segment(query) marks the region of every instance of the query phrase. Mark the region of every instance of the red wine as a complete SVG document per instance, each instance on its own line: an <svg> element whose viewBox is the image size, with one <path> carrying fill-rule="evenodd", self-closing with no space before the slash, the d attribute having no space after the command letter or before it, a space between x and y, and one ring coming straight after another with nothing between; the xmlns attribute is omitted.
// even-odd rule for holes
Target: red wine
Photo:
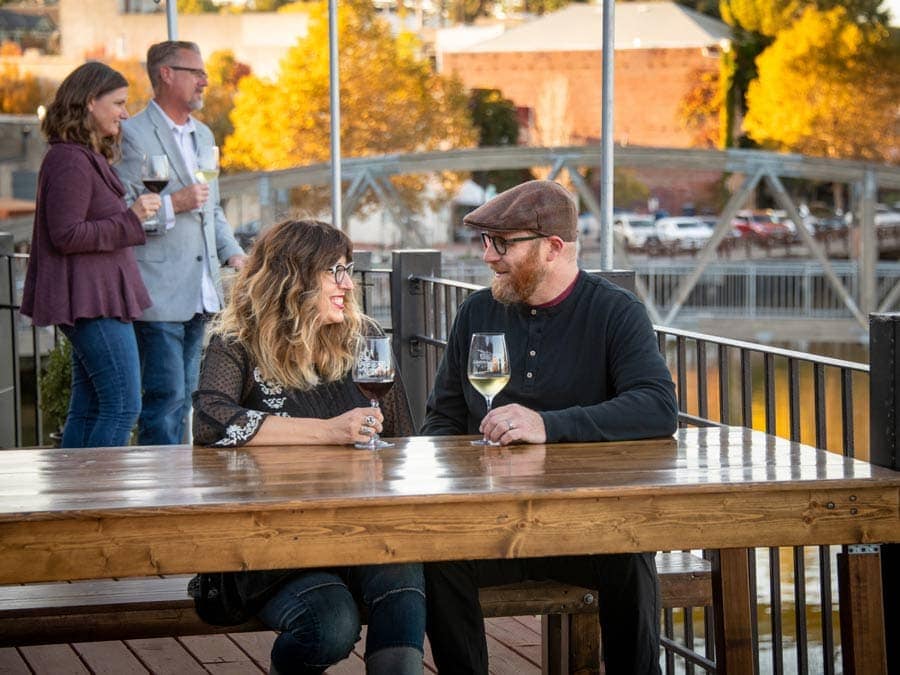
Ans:
<svg viewBox="0 0 900 675"><path fill-rule="evenodd" d="M168 184L168 179L145 179L142 181L146 189L153 193L159 194Z"/></svg>
<svg viewBox="0 0 900 675"><path fill-rule="evenodd" d="M393 380L365 380L355 382L363 395L370 399L379 399L389 392L393 384Z"/></svg>

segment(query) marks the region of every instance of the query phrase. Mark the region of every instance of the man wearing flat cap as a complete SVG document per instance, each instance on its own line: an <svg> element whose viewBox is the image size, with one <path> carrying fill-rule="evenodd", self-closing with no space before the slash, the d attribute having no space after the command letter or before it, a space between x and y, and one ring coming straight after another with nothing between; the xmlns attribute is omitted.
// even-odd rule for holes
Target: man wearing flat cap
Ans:
<svg viewBox="0 0 900 675"><path fill-rule="evenodd" d="M568 191L553 181L530 181L504 192L464 217L464 224L482 231L483 259L495 274L490 288L473 293L459 309L428 402L422 433L429 435L481 434L499 444L615 441L672 435L677 427L677 407L672 379L658 348L654 332L643 305L632 293L577 267L577 211ZM485 561L458 561L427 564L428 635L440 674L488 673L487 650L477 588L529 579L552 580L598 589L603 658L609 675L659 673L659 630L660 604L654 552L640 554L592 555ZM495 398L489 414L484 399L467 381L466 368L471 334L486 331L505 333L512 373L509 383Z"/></svg>

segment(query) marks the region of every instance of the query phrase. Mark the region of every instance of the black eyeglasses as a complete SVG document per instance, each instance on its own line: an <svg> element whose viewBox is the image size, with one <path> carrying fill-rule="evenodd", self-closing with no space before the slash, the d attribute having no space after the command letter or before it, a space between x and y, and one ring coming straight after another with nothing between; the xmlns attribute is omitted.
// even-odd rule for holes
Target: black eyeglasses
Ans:
<svg viewBox="0 0 900 675"><path fill-rule="evenodd" d="M539 234L528 236L512 238L506 238L496 235L491 235L485 232L481 232L481 237L484 249L487 249L490 243L493 246L498 255L502 256L507 253L509 245L514 243L528 241L546 237L548 235Z"/></svg>
<svg viewBox="0 0 900 675"><path fill-rule="evenodd" d="M201 69L172 65L166 66L173 70L186 72L190 73L194 76L199 79L208 79L208 75L206 71Z"/></svg>
<svg viewBox="0 0 900 675"><path fill-rule="evenodd" d="M352 262L346 265L338 263L327 269L325 271L332 273L334 277L335 284L340 285L344 280L346 275L352 275L354 266Z"/></svg>

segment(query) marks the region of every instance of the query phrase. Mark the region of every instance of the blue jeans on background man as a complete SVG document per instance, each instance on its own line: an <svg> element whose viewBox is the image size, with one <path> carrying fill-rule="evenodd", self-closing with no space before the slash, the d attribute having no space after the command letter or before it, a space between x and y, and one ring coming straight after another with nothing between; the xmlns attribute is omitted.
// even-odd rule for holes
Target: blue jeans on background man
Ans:
<svg viewBox="0 0 900 675"><path fill-rule="evenodd" d="M280 675L318 673L347 657L360 637L361 623L356 598L360 599L369 612L365 655L367 674L407 675L424 671L422 663L426 613L423 571L420 564L387 564L343 568L336 570L310 570L286 582L264 606L257 616L266 625L281 632L272 648L272 671Z"/></svg>
<svg viewBox="0 0 900 675"><path fill-rule="evenodd" d="M140 357L141 380L143 391L141 412L138 424L138 443L142 445L169 445L187 442L185 435L186 424L191 404L191 395L198 385L199 371L206 318L204 314L196 314L191 320L184 322L148 322L136 321L134 325Z"/></svg>
<svg viewBox="0 0 900 675"><path fill-rule="evenodd" d="M59 326L72 345L72 383L69 407L61 444L65 448L122 446L129 443L132 428L137 420L141 407L140 368L133 324L113 318L77 319L74 326Z"/></svg>

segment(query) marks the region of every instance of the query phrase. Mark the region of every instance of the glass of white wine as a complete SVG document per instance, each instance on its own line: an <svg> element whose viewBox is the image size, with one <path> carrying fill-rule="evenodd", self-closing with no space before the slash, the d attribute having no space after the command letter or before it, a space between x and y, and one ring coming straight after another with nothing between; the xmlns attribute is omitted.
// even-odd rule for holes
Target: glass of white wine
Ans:
<svg viewBox="0 0 900 675"><path fill-rule="evenodd" d="M219 150L218 146L213 145L211 146L199 146L197 150L197 169L195 173L195 177L199 183L210 183L218 177L219 173Z"/></svg>
<svg viewBox="0 0 900 675"><path fill-rule="evenodd" d="M490 412L493 399L507 384L510 378L510 365L504 333L492 332L479 332L472 334L468 360L468 378L473 387L485 398L488 413ZM470 442L474 445L500 445L491 441L486 436L480 440Z"/></svg>

